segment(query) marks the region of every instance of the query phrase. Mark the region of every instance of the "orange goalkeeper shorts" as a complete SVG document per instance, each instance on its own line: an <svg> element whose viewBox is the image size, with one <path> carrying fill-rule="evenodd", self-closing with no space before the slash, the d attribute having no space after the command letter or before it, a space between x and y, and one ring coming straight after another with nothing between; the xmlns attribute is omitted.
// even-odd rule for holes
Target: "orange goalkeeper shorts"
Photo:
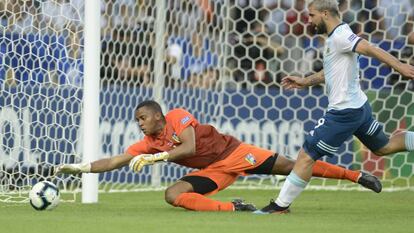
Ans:
<svg viewBox="0 0 414 233"><path fill-rule="evenodd" d="M189 173L185 176L197 176L206 177L212 180L217 184L218 188L205 195L212 195L234 183L239 176L246 175L245 171L248 170L253 169L259 166L270 157L276 153L271 151L260 148L252 145L246 144L241 144L225 159L214 163L203 169Z"/></svg>

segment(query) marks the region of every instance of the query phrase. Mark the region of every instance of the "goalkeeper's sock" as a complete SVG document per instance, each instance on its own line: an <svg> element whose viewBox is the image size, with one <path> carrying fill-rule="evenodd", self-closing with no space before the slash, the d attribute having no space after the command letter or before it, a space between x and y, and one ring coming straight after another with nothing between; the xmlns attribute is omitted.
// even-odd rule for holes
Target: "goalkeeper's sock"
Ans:
<svg viewBox="0 0 414 233"><path fill-rule="evenodd" d="M357 182L361 172L357 171L347 170L347 169L325 162L317 160L314 164L312 172L312 176L316 177L320 177L336 179L346 179L351 181L355 183Z"/></svg>
<svg viewBox="0 0 414 233"><path fill-rule="evenodd" d="M174 202L174 206L181 207L182 207L189 210L200 211L234 211L234 206L232 202L222 202L208 198L205 196L197 193L191 192L193 193L183 193L178 196Z"/></svg>
<svg viewBox="0 0 414 233"><path fill-rule="evenodd" d="M414 132L410 131L408 131L407 133L406 131L405 140L405 146L407 151L414 151Z"/></svg>

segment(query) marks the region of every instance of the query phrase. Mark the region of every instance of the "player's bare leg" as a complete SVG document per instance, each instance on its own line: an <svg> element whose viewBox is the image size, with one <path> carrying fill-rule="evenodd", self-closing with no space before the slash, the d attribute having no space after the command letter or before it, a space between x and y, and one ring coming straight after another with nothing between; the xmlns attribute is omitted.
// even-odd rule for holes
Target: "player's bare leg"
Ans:
<svg viewBox="0 0 414 233"><path fill-rule="evenodd" d="M312 169L315 162L303 149L301 149L298 156L297 160L294 166L292 171L287 178L282 188L276 201L272 201L265 207L260 210L255 211L254 213L259 214L265 214L276 213L280 214L289 213L289 206L298 195L304 190L308 183L312 175Z"/></svg>
<svg viewBox="0 0 414 233"><path fill-rule="evenodd" d="M378 179L378 178L372 175L358 171L354 171L346 169L342 167L318 160L315 163L312 170L312 177L318 177L334 179L345 179L355 183L359 183L364 187L372 190L377 193L381 192L382 188L381 182ZM279 155L276 160L272 169L272 174L285 175L289 175L293 168L296 161L287 158L286 156Z"/></svg>
<svg viewBox="0 0 414 233"><path fill-rule="evenodd" d="M256 210L255 205L245 203L240 199L233 200L232 202L223 202L211 199L202 194L195 191L192 184L188 182L184 181L178 181L167 189L165 192L165 198L166 202L174 206L196 211L252 211ZM208 190L198 191L201 192L208 192ZM210 191L214 191L216 187L215 187Z"/></svg>
<svg viewBox="0 0 414 233"><path fill-rule="evenodd" d="M174 184L166 189L165 194L165 201L170 204L173 205L178 196L183 193L189 193L194 192L192 185L190 183L183 181L179 181Z"/></svg>
<svg viewBox="0 0 414 233"><path fill-rule="evenodd" d="M391 136L389 141L385 146L378 150L377 151L373 151L376 155L380 156L384 156L392 154L397 152L412 151L414 150L414 132L408 131L406 132L398 132Z"/></svg>

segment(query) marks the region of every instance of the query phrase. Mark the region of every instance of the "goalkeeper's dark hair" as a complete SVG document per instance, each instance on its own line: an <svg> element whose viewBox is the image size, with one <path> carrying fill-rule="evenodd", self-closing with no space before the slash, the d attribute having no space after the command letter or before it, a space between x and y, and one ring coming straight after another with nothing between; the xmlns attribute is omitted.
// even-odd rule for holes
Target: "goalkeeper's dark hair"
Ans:
<svg viewBox="0 0 414 233"><path fill-rule="evenodd" d="M145 101L144 101L138 104L135 110L136 111L141 108L143 107L147 107L153 110L153 111L157 113L158 112L162 114L162 109L160 105L155 101L151 100L147 100Z"/></svg>

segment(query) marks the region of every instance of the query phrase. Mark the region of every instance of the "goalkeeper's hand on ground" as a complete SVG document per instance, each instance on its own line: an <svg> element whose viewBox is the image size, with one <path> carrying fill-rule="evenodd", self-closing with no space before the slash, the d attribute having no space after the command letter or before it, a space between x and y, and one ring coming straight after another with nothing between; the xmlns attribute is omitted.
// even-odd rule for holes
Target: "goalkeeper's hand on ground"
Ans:
<svg viewBox="0 0 414 233"><path fill-rule="evenodd" d="M135 157L130 161L129 165L130 169L137 173L146 165L150 164L154 164L156 162L163 161L167 161L167 160L169 156L168 152L159 152L161 153L151 154L142 154Z"/></svg>
<svg viewBox="0 0 414 233"><path fill-rule="evenodd" d="M55 169L55 175L62 174L72 174L87 173L91 171L91 164L89 163L82 163L80 164L66 164L58 165Z"/></svg>

